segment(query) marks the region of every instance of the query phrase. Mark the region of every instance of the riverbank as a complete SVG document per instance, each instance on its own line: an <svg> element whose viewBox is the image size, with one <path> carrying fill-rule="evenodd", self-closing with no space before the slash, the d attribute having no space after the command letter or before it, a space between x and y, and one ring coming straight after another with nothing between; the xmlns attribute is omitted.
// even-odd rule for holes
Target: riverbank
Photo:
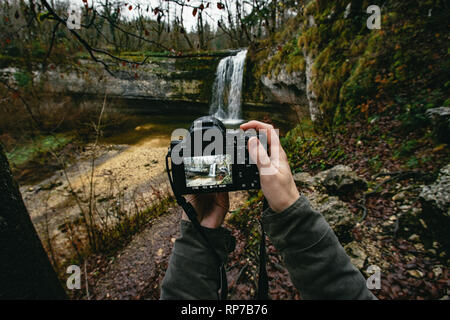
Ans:
<svg viewBox="0 0 450 320"><path fill-rule="evenodd" d="M158 138L151 138L132 146L126 145L87 145L77 157L76 161L65 169L57 171L53 176L35 185L22 185L21 191L32 220L42 240L57 266L64 265L67 261L80 254L84 251L82 243L86 240L86 234L78 234L79 247L74 247L73 239L70 228L84 228L86 212L91 212L89 208L96 207L95 212L102 214L94 218L96 223L119 223L121 219L115 215L119 213L142 212L152 205L160 192L167 195L168 189L164 172L164 158L167 151L167 140L163 141Z"/></svg>

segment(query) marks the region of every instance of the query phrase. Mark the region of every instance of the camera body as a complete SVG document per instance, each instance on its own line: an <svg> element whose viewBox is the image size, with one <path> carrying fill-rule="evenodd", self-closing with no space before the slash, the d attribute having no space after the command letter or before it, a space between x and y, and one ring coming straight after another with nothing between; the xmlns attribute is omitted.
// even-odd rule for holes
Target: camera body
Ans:
<svg viewBox="0 0 450 320"><path fill-rule="evenodd" d="M171 158L172 185L174 193L181 195L205 193L225 192L243 190L260 189L259 171L255 163L251 163L247 147L249 138L253 136L260 138L256 131L227 130L221 121L211 116L196 119L184 138L172 140L169 151Z"/></svg>

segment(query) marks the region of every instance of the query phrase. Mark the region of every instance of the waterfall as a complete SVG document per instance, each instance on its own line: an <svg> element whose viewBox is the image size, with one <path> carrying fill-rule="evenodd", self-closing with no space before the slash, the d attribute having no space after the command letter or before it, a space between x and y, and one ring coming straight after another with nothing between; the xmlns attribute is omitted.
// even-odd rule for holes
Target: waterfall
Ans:
<svg viewBox="0 0 450 320"><path fill-rule="evenodd" d="M210 167L209 176L211 177L215 177L216 175L216 171L217 163L213 163Z"/></svg>
<svg viewBox="0 0 450 320"><path fill-rule="evenodd" d="M210 114L221 120L225 123L238 123L243 121L240 119L241 115L241 101L243 77L245 62L247 54L247 49L239 52L236 56L227 57L221 60L218 66L216 74L216 78L213 86L212 99L210 110Z"/></svg>

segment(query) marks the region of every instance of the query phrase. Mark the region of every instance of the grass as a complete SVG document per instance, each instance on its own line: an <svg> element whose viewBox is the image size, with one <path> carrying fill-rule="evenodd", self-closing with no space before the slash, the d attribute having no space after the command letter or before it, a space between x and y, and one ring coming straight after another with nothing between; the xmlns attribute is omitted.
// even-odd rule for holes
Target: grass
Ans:
<svg viewBox="0 0 450 320"><path fill-rule="evenodd" d="M35 160L48 153L62 148L73 140L73 136L65 133L57 134L51 136L41 136L33 138L32 140L22 145L16 147L12 150L6 153L8 159L10 163L13 167L18 167L22 166L31 161Z"/></svg>

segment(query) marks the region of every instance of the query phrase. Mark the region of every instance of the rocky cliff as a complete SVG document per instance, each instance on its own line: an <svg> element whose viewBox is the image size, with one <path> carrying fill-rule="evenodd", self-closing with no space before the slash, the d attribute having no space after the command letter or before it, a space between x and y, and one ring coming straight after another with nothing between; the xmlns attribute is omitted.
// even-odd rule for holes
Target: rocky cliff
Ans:
<svg viewBox="0 0 450 320"><path fill-rule="evenodd" d="M37 71L33 72L33 77L35 84L38 79L47 93L60 93L104 96L105 92L109 97L115 97L135 99L147 99L209 103L217 66L221 58L231 53L226 54L200 55L181 57L152 57L143 65L110 63L110 68L114 76L105 71L101 67L90 60L81 60L81 64L75 68L67 66L51 68L44 74ZM24 71L14 66L0 70L0 76L14 79Z"/></svg>

